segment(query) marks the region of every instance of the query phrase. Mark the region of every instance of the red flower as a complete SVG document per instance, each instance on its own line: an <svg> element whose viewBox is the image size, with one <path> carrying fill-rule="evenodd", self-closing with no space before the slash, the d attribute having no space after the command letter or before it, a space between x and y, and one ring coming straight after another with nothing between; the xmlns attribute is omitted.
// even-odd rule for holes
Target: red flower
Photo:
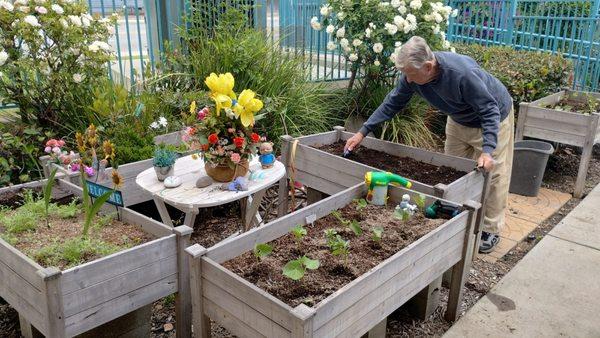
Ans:
<svg viewBox="0 0 600 338"><path fill-rule="evenodd" d="M218 137L216 133L215 133L208 135L208 139L209 143L214 145L215 144L218 142Z"/></svg>
<svg viewBox="0 0 600 338"><path fill-rule="evenodd" d="M252 133L251 135L251 139L253 142L254 143L258 143L260 140L260 136L256 133Z"/></svg>
<svg viewBox="0 0 600 338"><path fill-rule="evenodd" d="M201 147L202 151L208 151L209 149L209 144L202 144Z"/></svg>
<svg viewBox="0 0 600 338"><path fill-rule="evenodd" d="M242 148L243 144L244 146L245 139L242 137L235 137L233 140L233 141L237 148Z"/></svg>

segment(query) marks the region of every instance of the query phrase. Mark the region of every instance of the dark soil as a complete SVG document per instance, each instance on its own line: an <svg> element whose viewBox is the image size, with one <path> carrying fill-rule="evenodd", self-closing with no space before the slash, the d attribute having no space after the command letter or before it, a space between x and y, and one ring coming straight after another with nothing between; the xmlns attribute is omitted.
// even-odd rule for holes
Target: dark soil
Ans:
<svg viewBox="0 0 600 338"><path fill-rule="evenodd" d="M594 98L589 103L584 97L578 100L567 97L563 97L559 102L551 106L548 108L561 110L575 113L579 113L588 115L592 112L597 112L600 107L600 101Z"/></svg>
<svg viewBox="0 0 600 338"><path fill-rule="evenodd" d="M339 210L345 220L358 220L364 232L358 237L348 227L344 226L333 216L329 215L316 221L313 225L306 225L307 234L298 245L291 233L270 243L274 253L259 261L250 251L225 263L224 266L293 307L303 303L313 306L337 290L405 247L444 223L442 219L430 220L421 215L416 215L408 221L397 220L393 216L393 208L384 208L370 205L360 211L356 210L354 203ZM302 280L294 281L282 275L282 268L286 263L304 255L320 261L320 267L316 270L308 270ZM330 253L324 233L325 229L334 229L345 239L350 241L350 253L346 259L340 256L334 256ZM371 238L371 229L376 226L384 227L383 238L380 242L374 242Z"/></svg>
<svg viewBox="0 0 600 338"><path fill-rule="evenodd" d="M433 186L438 183L449 184L467 174L466 173L446 166L436 166L431 164L418 161L408 157L400 157L360 146L352 152L347 158L354 161L376 168L403 176L409 179ZM339 142L328 145L324 145L317 148L321 150L335 155L342 156L345 144L344 142Z"/></svg>
<svg viewBox="0 0 600 338"><path fill-rule="evenodd" d="M11 191L4 193L0 196L0 206L5 207L12 209L16 208L22 204L24 200L23 195L24 189L18 189L20 190ZM35 189L31 189L37 196L41 193L40 187Z"/></svg>

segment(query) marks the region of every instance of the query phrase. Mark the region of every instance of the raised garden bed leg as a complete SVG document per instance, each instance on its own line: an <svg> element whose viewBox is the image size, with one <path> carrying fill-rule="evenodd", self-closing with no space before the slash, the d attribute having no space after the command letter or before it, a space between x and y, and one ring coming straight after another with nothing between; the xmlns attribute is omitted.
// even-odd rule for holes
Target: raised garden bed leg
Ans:
<svg viewBox="0 0 600 338"><path fill-rule="evenodd" d="M385 318L374 327L368 332L361 337L362 338L385 338L386 336L387 324L387 318Z"/></svg>
<svg viewBox="0 0 600 338"><path fill-rule="evenodd" d="M19 315L19 322L20 326L21 334L24 338L42 338L45 336L39 332L27 319L20 314Z"/></svg>
<svg viewBox="0 0 600 338"><path fill-rule="evenodd" d="M481 204L471 200L464 203L465 209L469 210L469 215L468 224L466 229L463 249L462 254L462 259L453 266L452 271L449 294L448 305L445 315L445 319L448 321L455 321L458 317L463 295L463 288L469 272L472 260L472 254L474 238L474 229L477 225L476 224L477 219L476 214L477 210L481 208Z"/></svg>
<svg viewBox="0 0 600 338"><path fill-rule="evenodd" d="M284 164L287 173L279 182L278 197L279 201L278 206L278 217L281 217L287 214L288 210L288 197L289 195L288 178L290 174L289 170L290 152L290 148L293 138L288 135L283 135L281 138L281 154L280 161Z"/></svg>
<svg viewBox="0 0 600 338"><path fill-rule="evenodd" d="M202 290L202 277L201 279L202 262L201 258L206 253L207 249L198 244L196 244L185 249L185 250L190 257L188 257L188 262L191 273L189 281L190 281L190 291L193 311L192 312L192 321L194 336L196 337L207 338L211 336L211 327L210 318L204 314Z"/></svg>
<svg viewBox="0 0 600 338"><path fill-rule="evenodd" d="M248 231L254 224L258 225L261 221L258 212L260 205L266 193L266 188L255 193L250 197L243 199L241 204L242 214L242 218L244 225L244 231Z"/></svg>
<svg viewBox="0 0 600 338"><path fill-rule="evenodd" d="M406 304L408 311L415 317L424 320L431 315L438 305L439 301L439 296L441 288L443 276L440 276L422 290L416 295Z"/></svg>
<svg viewBox="0 0 600 338"><path fill-rule="evenodd" d="M587 135L584 144L582 148L582 155L580 161L574 192L574 197L579 198L583 196L589 163L593 150L594 143L599 122L600 115L592 115L592 122L588 126Z"/></svg>
<svg viewBox="0 0 600 338"><path fill-rule="evenodd" d="M304 304L300 304L291 311L292 315L295 317L292 324L291 338L313 338L313 321L316 311Z"/></svg>
<svg viewBox="0 0 600 338"><path fill-rule="evenodd" d="M177 251L178 273L178 291L176 295L176 331L177 337L191 337L192 315L192 305L190 285L190 269L189 256L183 251L189 246L191 235L194 230L190 227L183 225L175 228L174 231L177 236Z"/></svg>
<svg viewBox="0 0 600 338"><path fill-rule="evenodd" d="M47 328L48 336L51 337L61 338L66 336L64 321L64 309L62 301L62 294L61 279L62 273L57 267L50 267L37 271L37 272L44 282L44 291L46 298L48 315L47 320Z"/></svg>

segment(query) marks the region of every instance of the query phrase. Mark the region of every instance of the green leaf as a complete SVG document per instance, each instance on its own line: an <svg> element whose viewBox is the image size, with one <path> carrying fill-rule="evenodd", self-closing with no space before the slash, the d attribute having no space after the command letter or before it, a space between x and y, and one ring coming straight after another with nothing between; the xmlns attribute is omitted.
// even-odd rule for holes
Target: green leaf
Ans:
<svg viewBox="0 0 600 338"><path fill-rule="evenodd" d="M415 203L420 210L424 210L425 208L426 197L422 194L420 194L416 197L415 198Z"/></svg>
<svg viewBox="0 0 600 338"><path fill-rule="evenodd" d="M354 232L355 235L360 236L362 233L363 232L359 222L353 219L349 225L350 229Z"/></svg>
<svg viewBox="0 0 600 338"><path fill-rule="evenodd" d="M408 211L404 210L402 212L402 220L405 221L409 220L410 218L410 213Z"/></svg>
<svg viewBox="0 0 600 338"><path fill-rule="evenodd" d="M83 236L86 237L88 233L91 223L94 217L100 209L104 203L108 200L115 190L111 190L106 192L96 199L89 209L86 210L85 220L83 232Z"/></svg>
<svg viewBox="0 0 600 338"><path fill-rule="evenodd" d="M301 261L299 260L293 260L289 262L283 267L283 274L287 277L293 280L299 280L303 277L305 273L305 269Z"/></svg>
<svg viewBox="0 0 600 338"><path fill-rule="evenodd" d="M47 181L46 185L44 187L43 192L44 198L45 214L47 226L49 227L48 218L49 206L52 193L52 188L54 184L54 179L57 172L58 168L54 168L50 174Z"/></svg>
<svg viewBox="0 0 600 338"><path fill-rule="evenodd" d="M307 235L307 230L300 224L291 229L291 231L292 233L297 240L301 240L303 237Z"/></svg>
<svg viewBox="0 0 600 338"><path fill-rule="evenodd" d="M372 235L372 239L377 242L381 240L382 239L383 231L384 231L383 227L375 227L371 229L373 234Z"/></svg>
<svg viewBox="0 0 600 338"><path fill-rule="evenodd" d="M314 270L315 270L319 268L320 264L319 260L315 260L311 259L306 256L301 257L302 263L307 269Z"/></svg>
<svg viewBox="0 0 600 338"><path fill-rule="evenodd" d="M271 253L272 253L273 247L268 244L263 244L257 244L254 249L254 255L258 258L263 258L267 256Z"/></svg>
<svg viewBox="0 0 600 338"><path fill-rule="evenodd" d="M360 210L359 211L363 209L368 205L367 201L363 198L359 199L357 199L355 200L356 206L356 210Z"/></svg>

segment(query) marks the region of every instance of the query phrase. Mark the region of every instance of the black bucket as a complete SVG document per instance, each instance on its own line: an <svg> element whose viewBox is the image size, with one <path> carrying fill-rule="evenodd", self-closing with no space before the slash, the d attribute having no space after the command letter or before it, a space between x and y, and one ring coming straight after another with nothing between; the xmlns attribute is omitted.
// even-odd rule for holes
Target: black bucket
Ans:
<svg viewBox="0 0 600 338"><path fill-rule="evenodd" d="M509 192L526 196L537 196L541 185L547 163L549 157L554 151L552 144L546 142L530 140L515 142L514 151L513 164Z"/></svg>

